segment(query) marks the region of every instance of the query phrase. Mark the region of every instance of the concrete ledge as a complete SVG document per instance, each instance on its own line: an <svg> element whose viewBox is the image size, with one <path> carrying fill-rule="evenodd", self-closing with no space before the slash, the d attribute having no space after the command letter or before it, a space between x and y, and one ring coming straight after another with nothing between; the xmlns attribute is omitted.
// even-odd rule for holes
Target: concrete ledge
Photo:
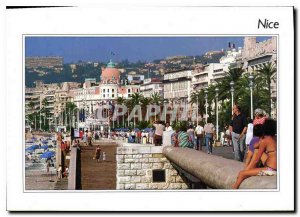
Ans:
<svg viewBox="0 0 300 217"><path fill-rule="evenodd" d="M129 145L127 146L117 147L117 154L149 154L158 153L162 153L164 147L160 146L146 145L133 145L129 146Z"/></svg>
<svg viewBox="0 0 300 217"><path fill-rule="evenodd" d="M238 174L243 168L243 163L233 160L226 159L218 156L211 155L191 149L186 148L170 147L163 147L163 153L169 160L177 165L192 175L196 177L208 186L212 188L219 189L231 189L236 180ZM254 176L244 180L239 189L277 189L277 176L266 176L262 177L258 176Z"/></svg>
<svg viewBox="0 0 300 217"><path fill-rule="evenodd" d="M77 148L75 147L71 147L70 160L69 168L68 185L68 190L76 190L76 175L77 167L76 169L77 155Z"/></svg>

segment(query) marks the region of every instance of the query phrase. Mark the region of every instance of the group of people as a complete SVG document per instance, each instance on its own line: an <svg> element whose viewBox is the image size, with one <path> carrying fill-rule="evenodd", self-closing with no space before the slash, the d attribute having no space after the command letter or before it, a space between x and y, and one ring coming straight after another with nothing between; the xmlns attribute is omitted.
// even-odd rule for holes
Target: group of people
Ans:
<svg viewBox="0 0 300 217"><path fill-rule="evenodd" d="M234 115L231 124L232 132L232 140L236 159L244 162L244 169L239 173L236 181L233 186L234 189L238 189L243 180L251 176L272 176L277 174L277 141L276 143L277 128L276 121L267 117L265 113L262 109L256 109L254 113L255 113L255 118L247 123L245 116L241 112L239 106L235 105L233 109ZM245 142L247 147L247 153L246 151Z"/></svg>

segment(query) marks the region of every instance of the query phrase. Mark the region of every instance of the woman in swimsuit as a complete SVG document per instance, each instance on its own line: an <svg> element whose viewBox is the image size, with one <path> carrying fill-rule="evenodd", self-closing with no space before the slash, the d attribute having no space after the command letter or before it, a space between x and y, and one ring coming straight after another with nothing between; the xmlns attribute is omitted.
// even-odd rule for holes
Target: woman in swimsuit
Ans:
<svg viewBox="0 0 300 217"><path fill-rule="evenodd" d="M236 183L233 186L234 189L238 189L243 180L249 177L254 176L265 176L276 175L277 167L277 147L275 138L276 132L276 121L275 121L271 119L266 119L265 122L263 126L263 135L260 140L254 147L254 148L258 148L258 152L256 156L254 162L256 166L265 152L267 158L263 167L259 168L253 168L248 170L244 170L239 173Z"/></svg>

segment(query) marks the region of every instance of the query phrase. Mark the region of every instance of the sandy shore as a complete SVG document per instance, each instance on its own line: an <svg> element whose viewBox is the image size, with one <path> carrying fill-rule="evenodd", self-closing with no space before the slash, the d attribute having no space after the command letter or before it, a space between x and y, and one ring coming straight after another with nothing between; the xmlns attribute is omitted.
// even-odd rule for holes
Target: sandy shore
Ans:
<svg viewBox="0 0 300 217"><path fill-rule="evenodd" d="M25 190L54 190L55 185L57 178L56 180L56 176L55 171L52 171L52 176L51 174L47 175L46 172L47 171L39 171L33 170L35 171L26 170L25 173Z"/></svg>

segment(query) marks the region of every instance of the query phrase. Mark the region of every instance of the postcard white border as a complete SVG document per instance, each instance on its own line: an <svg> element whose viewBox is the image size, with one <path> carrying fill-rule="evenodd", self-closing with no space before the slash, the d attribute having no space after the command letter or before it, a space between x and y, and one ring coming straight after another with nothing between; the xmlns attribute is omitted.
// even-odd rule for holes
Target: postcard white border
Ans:
<svg viewBox="0 0 300 217"><path fill-rule="evenodd" d="M68 8L29 10L16 10L6 11L7 41L6 96L7 100L6 107L7 119L11 121L6 123L7 147L7 156L16 156L12 158L7 158L7 210L14 210L114 210L167 210L171 211L182 210L192 211L197 210L210 210L214 211L221 210L290 210L294 208L294 167L292 163L294 147L294 128L293 124L294 118L294 98L293 23L293 9L288 7L263 8L244 8L228 7L224 8L178 7L174 8L164 7L127 8L123 7L104 7L102 8ZM279 143L284 144L289 148L280 150L281 160L280 164L281 170L280 190L275 192L218 192L130 192L126 193L120 192L74 193L70 194L62 193L23 193L22 177L23 161L21 148L23 135L22 126L14 124L22 121L23 108L19 105L22 100L22 80L20 75L22 68L22 34L79 34L84 34L136 34L188 34L211 35L220 33L224 35L246 35L250 32L254 35L272 35L279 34L278 48L280 57L278 67L280 72L284 73L279 82L280 91L278 97L281 101L278 107L279 124L281 137ZM257 30L255 25L259 16L280 21L280 29L274 30ZM217 14L222 14L222 19L216 19L208 20L207 18ZM281 201L277 204L266 203L266 198L272 198L272 201ZM55 206L44 201L56 201ZM67 208L64 204L65 201L69 201ZM101 22L101 30L96 28ZM65 21L67 25L58 25ZM194 27L199 22L199 28ZM186 201L183 205L180 201ZM117 202L118 206L112 204ZM230 203L223 203L230 200ZM218 27L212 29L211 26Z"/></svg>

